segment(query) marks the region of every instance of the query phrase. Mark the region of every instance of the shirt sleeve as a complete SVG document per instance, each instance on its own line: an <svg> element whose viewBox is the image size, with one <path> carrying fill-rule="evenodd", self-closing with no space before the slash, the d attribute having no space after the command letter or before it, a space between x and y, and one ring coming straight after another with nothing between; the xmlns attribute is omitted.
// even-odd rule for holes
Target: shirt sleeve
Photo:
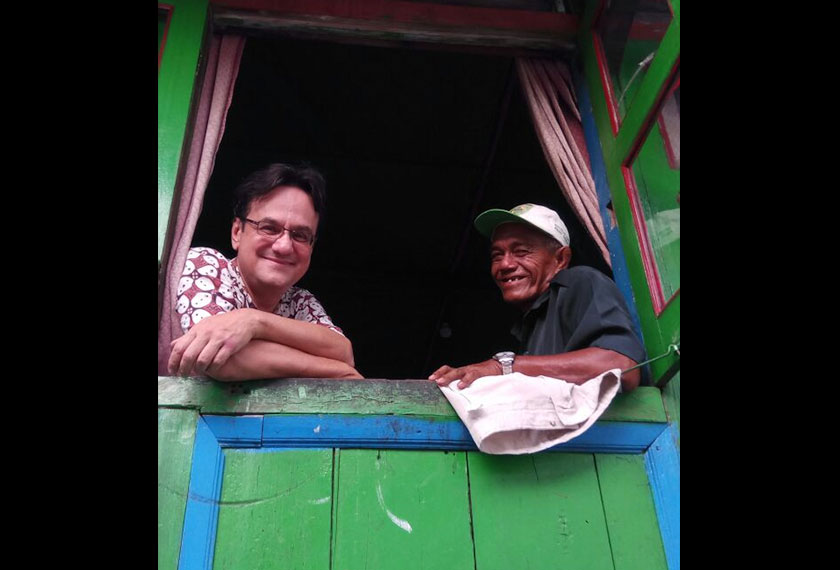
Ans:
<svg viewBox="0 0 840 570"><path fill-rule="evenodd" d="M237 297L234 282L230 272L228 261L222 254L210 248L193 248L188 251L186 263L177 287L175 309L179 317L182 330L186 333L201 320L210 316L231 311L238 307Z"/></svg>
<svg viewBox="0 0 840 570"><path fill-rule="evenodd" d="M296 291L291 302L291 311L294 319L302 321L309 322L325 326L338 333L344 335L342 329L335 325L315 296L307 290L301 288Z"/></svg>
<svg viewBox="0 0 840 570"><path fill-rule="evenodd" d="M645 350L634 331L632 320L623 298L615 283L597 270L592 270L585 278L576 280L572 285L568 299L563 305L563 321L568 328L567 335L567 351L577 350L590 347L596 347L614 351L624 355L638 363L645 359Z"/></svg>

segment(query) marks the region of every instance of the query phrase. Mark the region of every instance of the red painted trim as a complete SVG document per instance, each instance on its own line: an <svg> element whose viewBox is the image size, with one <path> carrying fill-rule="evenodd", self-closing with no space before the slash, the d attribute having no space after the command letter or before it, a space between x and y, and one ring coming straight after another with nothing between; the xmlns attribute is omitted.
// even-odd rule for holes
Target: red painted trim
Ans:
<svg viewBox="0 0 840 570"><path fill-rule="evenodd" d="M602 0L597 10L590 31L592 39L607 107L609 117L614 137L618 135L621 119L618 113L617 104L615 97L603 46L597 28L605 9L606 0Z"/></svg>
<svg viewBox="0 0 840 570"><path fill-rule="evenodd" d="M667 158L669 166L674 169L678 168L670 137L664 123L661 113L657 120L658 128L663 139ZM668 91L666 97L670 97L673 92L679 87L680 82L680 78L678 77L675 83Z"/></svg>
<svg viewBox="0 0 840 570"><path fill-rule="evenodd" d="M644 271L648 283L655 315L658 317L664 309L665 303L660 276L653 255L643 211L631 167L626 165L621 167L630 204L636 232L638 236Z"/></svg>
<svg viewBox="0 0 840 570"><path fill-rule="evenodd" d="M631 148L621 167L630 204L636 230L638 236L644 269L648 283L655 315L658 317L679 293L679 287L666 302L660 278L649 239L643 211L632 171L632 164L658 116L666 96L670 93L679 70L680 58L678 57L668 77L662 87L651 110L645 119Z"/></svg>
<svg viewBox="0 0 840 570"><path fill-rule="evenodd" d="M158 62L158 71L161 65L162 57L166 43L171 22L174 11L174 6L166 4L161 4L159 3L158 7L160 11L161 10L167 10L167 20L165 25L163 38L159 49Z"/></svg>
<svg viewBox="0 0 840 570"><path fill-rule="evenodd" d="M631 146L627 156L622 163L623 167L629 165L635 158L650 129L657 118L666 93L670 92L671 83L679 72L680 56L678 56L671 71L666 79L663 83L653 105L645 118L633 144Z"/></svg>
<svg viewBox="0 0 840 570"><path fill-rule="evenodd" d="M331 0L211 0L211 6L250 11L261 11L287 15L303 15L366 20L389 21L397 23L436 25L467 28L486 27L492 28L550 32L565 38L576 37L579 26L579 18L574 15L550 12L543 12L411 2L402 0L337 1Z"/></svg>

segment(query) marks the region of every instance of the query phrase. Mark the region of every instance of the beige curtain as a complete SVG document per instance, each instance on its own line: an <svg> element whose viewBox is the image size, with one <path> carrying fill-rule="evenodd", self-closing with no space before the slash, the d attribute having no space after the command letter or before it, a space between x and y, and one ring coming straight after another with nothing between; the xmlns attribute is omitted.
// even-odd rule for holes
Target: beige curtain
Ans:
<svg viewBox="0 0 840 570"><path fill-rule="evenodd" d="M598 205L596 190L592 176L579 112L568 67L565 63L551 60L517 58L517 69L533 122L547 161L563 194L583 225L599 248L607 264L611 265L603 223Z"/></svg>
<svg viewBox="0 0 840 570"><path fill-rule="evenodd" d="M204 194L214 166L215 158L225 127L226 116L232 99L234 87L245 42L245 37L233 35L213 35L206 56L206 68L194 123L194 129L178 204L171 251L163 274L164 284L158 338L158 375L168 375L167 366L171 341L182 334L179 322L174 313L175 293L202 206Z"/></svg>

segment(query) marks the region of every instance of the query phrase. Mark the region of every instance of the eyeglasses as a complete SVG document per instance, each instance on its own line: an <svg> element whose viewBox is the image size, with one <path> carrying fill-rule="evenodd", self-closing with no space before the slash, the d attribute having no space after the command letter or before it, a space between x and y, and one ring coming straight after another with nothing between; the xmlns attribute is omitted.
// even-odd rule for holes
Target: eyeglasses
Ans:
<svg viewBox="0 0 840 570"><path fill-rule="evenodd" d="M307 230L289 229L266 220L256 221L245 218L240 219L255 226L259 234L267 238L274 240L278 239L284 232L288 232L291 239L295 242L312 246L315 240L315 236Z"/></svg>

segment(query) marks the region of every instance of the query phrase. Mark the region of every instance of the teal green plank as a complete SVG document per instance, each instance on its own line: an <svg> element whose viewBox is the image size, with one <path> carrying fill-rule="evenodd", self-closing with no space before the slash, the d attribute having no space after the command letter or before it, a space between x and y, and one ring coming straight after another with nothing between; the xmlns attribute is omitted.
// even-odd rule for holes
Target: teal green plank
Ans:
<svg viewBox="0 0 840 570"><path fill-rule="evenodd" d="M609 535L616 570L667 570L667 566L656 514L642 455L628 455L596 454L596 462Z"/></svg>
<svg viewBox="0 0 840 570"><path fill-rule="evenodd" d="M630 392L618 394L599 419L599 421L656 422L665 422L666 418L659 389L651 386L644 386Z"/></svg>
<svg viewBox="0 0 840 570"><path fill-rule="evenodd" d="M227 449L225 453L225 466L213 568L217 570L257 570L268 569L329 570L331 513L332 505L332 450L303 450L267 452Z"/></svg>
<svg viewBox="0 0 840 570"><path fill-rule="evenodd" d="M198 414L193 410L159 408L158 413L158 570L177 570L178 564L185 509L188 492L193 445Z"/></svg>
<svg viewBox="0 0 840 570"><path fill-rule="evenodd" d="M158 260L161 261L171 205L175 192L175 186L185 140L189 114L193 100L194 86L198 70L199 58L207 20L208 0L167 0L167 4L174 6L163 54L158 73Z"/></svg>
<svg viewBox="0 0 840 570"><path fill-rule="evenodd" d="M493 456L470 451L468 455L477 566L478 570L491 570L567 568L577 570L613 570L610 548L593 456L589 454L562 454L556 453L519 456Z"/></svg>
<svg viewBox="0 0 840 570"><path fill-rule="evenodd" d="M202 413L293 414L323 413L346 414L388 414L446 419L456 419L457 415L435 384L425 379L339 381L324 379L299 379L251 381L242 383L227 383L198 378L158 377L158 404L162 406L175 406L200 409ZM641 387L631 392L618 395L601 417L601 421L622 421L665 422L665 414L659 390L652 387Z"/></svg>
<svg viewBox="0 0 840 570"><path fill-rule="evenodd" d="M416 451L340 450L337 472L337 508L334 531L333 568L337 570L378 569L474 570L469 511L465 455L461 453Z"/></svg>

